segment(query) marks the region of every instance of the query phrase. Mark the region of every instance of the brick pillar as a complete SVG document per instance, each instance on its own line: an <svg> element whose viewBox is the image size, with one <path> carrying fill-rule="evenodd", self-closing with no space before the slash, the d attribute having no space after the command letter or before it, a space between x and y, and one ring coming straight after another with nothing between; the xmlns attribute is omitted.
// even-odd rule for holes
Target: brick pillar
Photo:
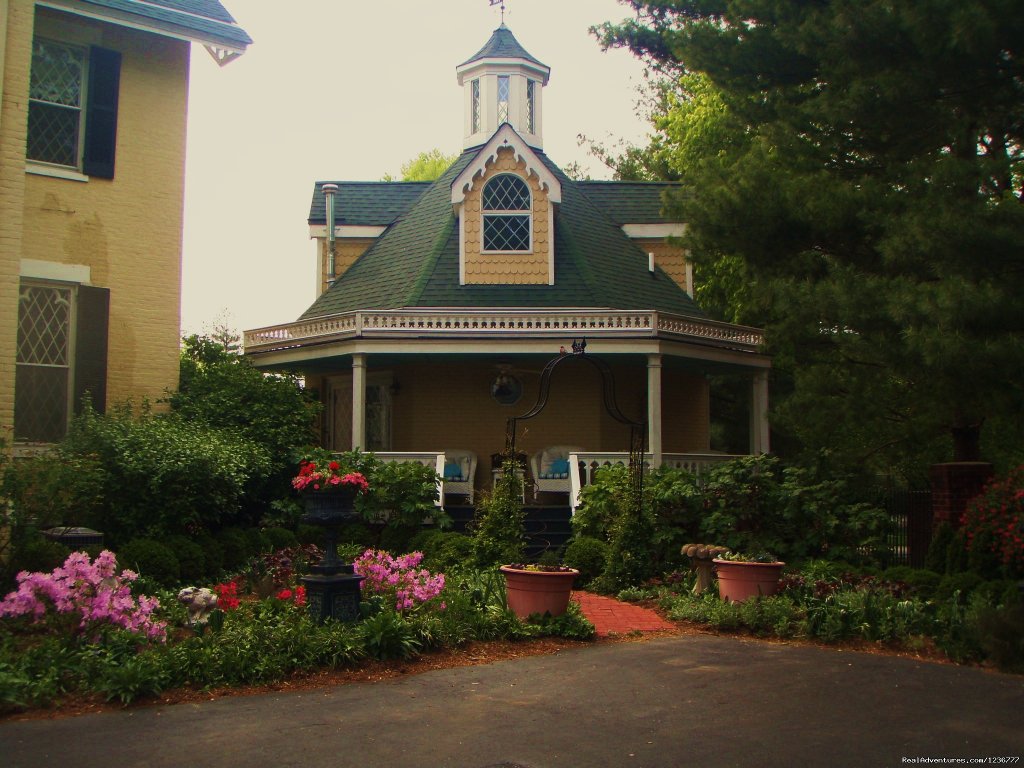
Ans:
<svg viewBox="0 0 1024 768"><path fill-rule="evenodd" d="M930 472L932 494L933 527L947 521L954 529L959 527L961 518L969 501L980 493L993 474L993 466L985 462L952 462L932 465Z"/></svg>

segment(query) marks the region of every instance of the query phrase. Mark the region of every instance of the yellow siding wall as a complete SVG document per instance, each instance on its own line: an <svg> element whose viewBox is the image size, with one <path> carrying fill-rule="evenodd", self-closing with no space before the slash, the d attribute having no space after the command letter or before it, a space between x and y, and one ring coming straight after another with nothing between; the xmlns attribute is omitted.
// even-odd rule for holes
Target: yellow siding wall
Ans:
<svg viewBox="0 0 1024 768"><path fill-rule="evenodd" d="M335 240L335 279L340 278L369 247L375 242L375 238L345 238ZM326 237L317 240L320 257L320 294L327 290L328 284L327 278L329 266L329 249Z"/></svg>
<svg viewBox="0 0 1024 768"><path fill-rule="evenodd" d="M686 268L687 264L685 251L681 248L671 245L662 238L643 238L632 241L646 253L654 253L656 265L663 270L685 291L692 295L692 286L688 285Z"/></svg>
<svg viewBox="0 0 1024 768"><path fill-rule="evenodd" d="M488 164L486 173L476 180L471 190L466 194L463 206L464 230L464 279L467 284L547 284L551 281L549 261L552 226L548 197L536 176L528 176L523 162L517 162L513 149L498 149L496 161ZM509 172L526 179L533 193L533 220L532 253L482 253L481 191L487 180L498 174Z"/></svg>
<svg viewBox="0 0 1024 768"><path fill-rule="evenodd" d="M110 327L108 345L108 404L145 398L154 401L177 386L180 313L181 257L189 43L42 10L37 17L37 34L71 42L98 45L122 52L115 177L111 180L92 178L86 183L26 173L25 177L22 258L90 266L92 285L110 288ZM24 168L24 144L18 151Z"/></svg>
<svg viewBox="0 0 1024 768"><path fill-rule="evenodd" d="M2 101L0 105L0 439L9 439L13 423L18 304L25 175L24 171L27 106L33 20L33 2L29 0L9 0L6 4L7 18L0 18L0 34L5 38L0 44L0 76L2 80Z"/></svg>

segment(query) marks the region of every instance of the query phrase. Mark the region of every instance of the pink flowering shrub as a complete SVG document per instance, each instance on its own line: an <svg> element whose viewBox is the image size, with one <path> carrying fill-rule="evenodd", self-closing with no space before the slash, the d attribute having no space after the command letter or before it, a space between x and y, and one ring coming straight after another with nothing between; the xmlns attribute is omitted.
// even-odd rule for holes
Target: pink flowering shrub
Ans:
<svg viewBox="0 0 1024 768"><path fill-rule="evenodd" d="M962 527L969 551L976 552L978 557L989 557L998 562L1008 579L1024 576L1024 464L1011 470L1005 477L993 479L979 496L970 502L961 520Z"/></svg>
<svg viewBox="0 0 1024 768"><path fill-rule="evenodd" d="M385 551L369 549L353 562L356 573L365 577L362 588L370 594L379 595L393 603L398 612L411 610L436 598L444 590L445 580L444 574L432 574L427 570L418 568L423 558L421 551L395 558Z"/></svg>
<svg viewBox="0 0 1024 768"><path fill-rule="evenodd" d="M17 574L18 589L8 594L0 604L0 617L32 616L35 624L51 622L69 629L73 635L94 636L105 626L117 627L160 641L166 640L166 623L154 621L152 614L159 605L157 598L141 596L137 600L132 596L129 585L138 575L127 569L117 573L116 555L105 549L92 563L86 552L71 553L63 565L48 573L23 571Z"/></svg>

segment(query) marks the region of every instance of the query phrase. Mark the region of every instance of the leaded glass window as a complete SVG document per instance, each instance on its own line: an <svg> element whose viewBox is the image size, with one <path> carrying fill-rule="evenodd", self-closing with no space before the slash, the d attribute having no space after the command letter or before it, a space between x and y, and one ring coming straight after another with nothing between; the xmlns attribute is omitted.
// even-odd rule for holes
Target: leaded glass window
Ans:
<svg viewBox="0 0 1024 768"><path fill-rule="evenodd" d="M27 149L26 156L30 160L78 168L80 158L80 141L83 114L86 53L84 49L38 38L33 41L33 50L30 81Z"/></svg>
<svg viewBox="0 0 1024 768"><path fill-rule="evenodd" d="M530 134L536 134L535 121L535 81L529 79L527 82L527 129Z"/></svg>
<svg viewBox="0 0 1024 768"><path fill-rule="evenodd" d="M508 122L509 118L510 80L509 75L498 75L498 114L497 121L499 125Z"/></svg>
<svg viewBox="0 0 1024 768"><path fill-rule="evenodd" d="M72 352L73 287L59 285L22 283L20 291L16 367L15 400L15 439L37 442L57 442L65 436L68 423Z"/></svg>
<svg viewBox="0 0 1024 768"><path fill-rule="evenodd" d="M529 252L531 248L531 196L529 188L525 181L519 177L509 174L501 174L488 181L483 190L482 200L483 222L483 251L518 252Z"/></svg>
<svg viewBox="0 0 1024 768"><path fill-rule="evenodd" d="M480 91L480 83L479 79L474 79L471 85L472 97L472 133L478 133L481 129L481 114Z"/></svg>

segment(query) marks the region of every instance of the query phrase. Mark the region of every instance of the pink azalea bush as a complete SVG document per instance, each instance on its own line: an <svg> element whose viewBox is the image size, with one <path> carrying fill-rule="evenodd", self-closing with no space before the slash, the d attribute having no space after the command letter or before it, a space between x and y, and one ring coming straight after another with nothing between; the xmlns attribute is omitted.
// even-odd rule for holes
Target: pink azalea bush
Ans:
<svg viewBox="0 0 1024 768"><path fill-rule="evenodd" d="M85 552L71 553L63 565L48 573L23 571L17 574L18 589L8 594L0 604L0 617L32 616L34 623L45 623L53 617L66 617L72 620L72 633L92 636L105 626L117 627L163 642L166 638L166 622L155 621L152 614L159 606L159 600L153 597L141 596L137 600L132 596L129 585L139 577L127 568L118 574L115 553L104 549L93 563Z"/></svg>
<svg viewBox="0 0 1024 768"><path fill-rule="evenodd" d="M413 609L434 599L443 591L445 584L444 574L433 574L428 570L418 568L424 556L421 552L415 552L397 558L382 550L367 549L354 563L356 573L365 577L362 587L368 594L379 595L394 603L396 609L400 612Z"/></svg>

